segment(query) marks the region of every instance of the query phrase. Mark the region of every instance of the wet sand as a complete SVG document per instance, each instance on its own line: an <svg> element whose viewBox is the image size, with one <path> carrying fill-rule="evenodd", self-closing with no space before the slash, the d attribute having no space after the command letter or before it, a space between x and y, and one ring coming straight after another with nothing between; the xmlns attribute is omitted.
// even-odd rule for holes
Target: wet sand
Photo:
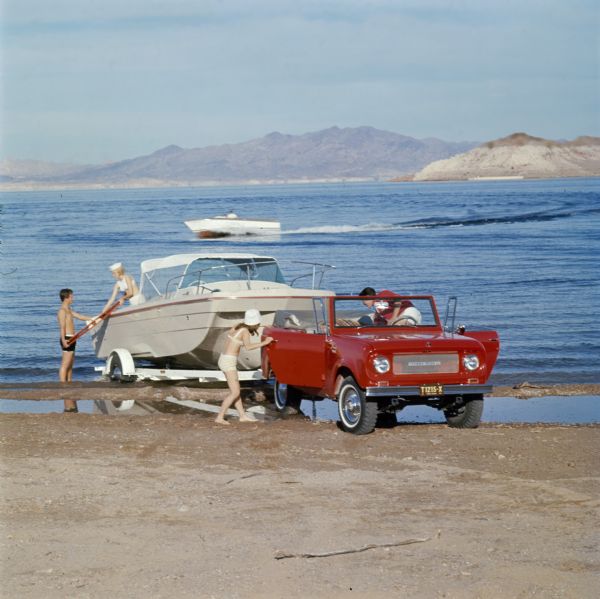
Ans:
<svg viewBox="0 0 600 599"><path fill-rule="evenodd" d="M209 417L194 414L133 416L4 414L0 416L2 485L2 596L9 597L385 597L596 597L600 581L598 508L600 504L600 426L485 425L475 430L455 430L442 425L400 425L359 438L339 431L334 423L311 423L299 417L257 424L215 425ZM278 559L282 555L326 554L350 550L340 555Z"/></svg>
<svg viewBox="0 0 600 599"><path fill-rule="evenodd" d="M188 399L212 402L220 402L224 394L225 384L214 384L212 389L204 385L191 385L189 381L174 384L141 382L126 384L116 382L94 381L92 382L76 382L65 384L56 382L22 383L0 383L0 398L8 399L38 401L63 399L121 401L129 399L149 403L164 402L166 395L181 399ZM550 396L600 395L600 384L535 384L523 382L513 386L495 386L489 396L498 397L512 397L523 399ZM245 397L258 393L270 395L269 387L258 385L252 389L247 387L242 390Z"/></svg>

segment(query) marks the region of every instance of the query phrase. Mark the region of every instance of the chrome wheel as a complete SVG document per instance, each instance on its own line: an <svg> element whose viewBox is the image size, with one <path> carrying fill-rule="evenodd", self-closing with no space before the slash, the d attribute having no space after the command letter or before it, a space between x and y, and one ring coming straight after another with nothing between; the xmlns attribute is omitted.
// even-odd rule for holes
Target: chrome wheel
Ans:
<svg viewBox="0 0 600 599"><path fill-rule="evenodd" d="M374 429L377 417L378 407L375 402L367 401L363 392L356 382L353 377L349 376L343 380L337 397L339 414L342 428L346 431L356 434L365 434L369 433Z"/></svg>
<svg viewBox="0 0 600 599"><path fill-rule="evenodd" d="M356 389L351 386L344 388L344 391L341 395L341 409L344 414L344 420L353 427L359 421L362 413L361 400Z"/></svg>

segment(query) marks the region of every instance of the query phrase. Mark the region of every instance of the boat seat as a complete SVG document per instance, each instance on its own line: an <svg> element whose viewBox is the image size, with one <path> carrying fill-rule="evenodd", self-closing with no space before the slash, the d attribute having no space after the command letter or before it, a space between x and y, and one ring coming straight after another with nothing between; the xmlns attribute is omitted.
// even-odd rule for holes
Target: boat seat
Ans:
<svg viewBox="0 0 600 599"><path fill-rule="evenodd" d="M355 327L359 326L358 321L351 319L337 318L336 321L336 326L339 327Z"/></svg>

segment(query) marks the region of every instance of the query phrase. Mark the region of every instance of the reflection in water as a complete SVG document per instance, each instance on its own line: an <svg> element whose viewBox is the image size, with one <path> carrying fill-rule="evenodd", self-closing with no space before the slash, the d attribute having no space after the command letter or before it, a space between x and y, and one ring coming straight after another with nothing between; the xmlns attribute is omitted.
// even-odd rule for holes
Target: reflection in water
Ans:
<svg viewBox="0 0 600 599"><path fill-rule="evenodd" d="M599 396L572 396L568 397L548 396L546 397L521 400L510 397L493 397L485 399L482 422L497 423L542 423L579 424L600 423ZM397 420L401 423L445 423L444 413L426 406L412 406L396 413ZM301 406L302 412L313 419L338 421L337 403L330 400L315 401L303 400Z"/></svg>
<svg viewBox="0 0 600 599"><path fill-rule="evenodd" d="M0 413L23 413L34 414L57 413L63 412L63 403L61 400L55 401L20 400L0 399ZM93 413L93 400L78 400L77 405L80 413Z"/></svg>
<svg viewBox="0 0 600 599"><path fill-rule="evenodd" d="M522 400L509 397L493 397L485 399L482 422L495 423L536 423L581 424L600 423L600 396L552 396ZM63 409L62 401L37 401L0 399L0 413L60 413ZM426 406L412 406L396 413L398 423L438 423L445 424L445 419L442 412ZM338 421L337 403L330 400L302 400L301 411L311 419L323 421ZM182 409L165 402L164 404L151 404L161 413L193 413L204 415L201 411L190 409ZM84 413L98 412L94 407L94 402L90 400L78 401L79 412ZM127 415L128 411L118 412ZM136 413L145 413L137 410Z"/></svg>

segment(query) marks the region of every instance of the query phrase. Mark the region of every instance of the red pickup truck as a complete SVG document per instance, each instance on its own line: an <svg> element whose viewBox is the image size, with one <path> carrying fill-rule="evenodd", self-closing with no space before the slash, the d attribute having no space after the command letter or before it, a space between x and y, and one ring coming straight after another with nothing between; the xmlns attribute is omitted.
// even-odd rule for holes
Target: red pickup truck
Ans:
<svg viewBox="0 0 600 599"><path fill-rule="evenodd" d="M298 406L303 397L336 399L342 428L350 433L365 434L373 431L379 413L394 412L410 405L428 405L444 412L448 425L459 428L475 428L479 424L483 408L483 396L493 388L487 382L499 353L499 337L495 331L464 331L464 327L449 331L442 325L433 296L417 296L369 297L339 296L308 298L303 309L277 312L272 326L265 328L263 335L273 337L275 342L263 348L262 359L263 376L274 379L275 406L282 411L288 406Z"/></svg>

